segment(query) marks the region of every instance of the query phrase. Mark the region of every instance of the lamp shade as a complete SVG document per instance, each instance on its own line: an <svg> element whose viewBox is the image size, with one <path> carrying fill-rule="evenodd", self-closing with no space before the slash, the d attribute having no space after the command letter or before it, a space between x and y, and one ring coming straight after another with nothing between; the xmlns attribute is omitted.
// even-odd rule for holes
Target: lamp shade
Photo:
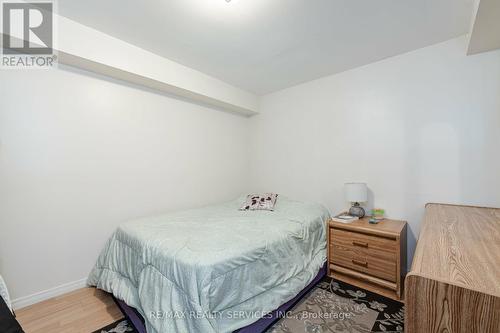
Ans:
<svg viewBox="0 0 500 333"><path fill-rule="evenodd" d="M366 183L346 183L344 187L345 195L346 200L349 202L356 202L360 203L363 202L367 202L368 198L368 194L367 185Z"/></svg>

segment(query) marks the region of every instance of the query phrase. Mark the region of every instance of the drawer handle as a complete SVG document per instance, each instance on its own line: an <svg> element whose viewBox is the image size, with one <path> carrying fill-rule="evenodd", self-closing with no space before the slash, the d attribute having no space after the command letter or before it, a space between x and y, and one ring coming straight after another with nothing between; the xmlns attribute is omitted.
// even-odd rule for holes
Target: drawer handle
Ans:
<svg viewBox="0 0 500 333"><path fill-rule="evenodd" d="M367 248L368 247L368 243L364 242L354 241L352 241L352 244L355 246L363 247Z"/></svg>
<svg viewBox="0 0 500 333"><path fill-rule="evenodd" d="M365 267L369 266L367 265L369 264L365 261L360 261L353 259L352 258L352 262L353 264Z"/></svg>

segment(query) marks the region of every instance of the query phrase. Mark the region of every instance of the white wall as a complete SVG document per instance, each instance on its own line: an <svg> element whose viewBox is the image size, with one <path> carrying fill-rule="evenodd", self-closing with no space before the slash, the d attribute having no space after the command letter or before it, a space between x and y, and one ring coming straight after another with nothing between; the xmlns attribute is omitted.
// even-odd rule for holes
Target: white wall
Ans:
<svg viewBox="0 0 500 333"><path fill-rule="evenodd" d="M227 200L249 190L276 191L294 198L322 202L334 213L346 207L341 187L345 181L367 181L372 192L370 204L386 208L390 217L407 219L410 223L409 248L412 254L426 202L435 201L500 206L500 51L465 57L466 38L460 38L262 97L261 114L249 119L214 110L62 66L59 70L40 71L26 70L0 71L0 270L6 280L15 299L86 277L105 241L120 222L131 218Z"/></svg>
<svg viewBox="0 0 500 333"><path fill-rule="evenodd" d="M245 175L248 167L247 135L248 119L243 117L207 108L61 66L60 70L0 70L0 271L8 285L13 299L55 287L87 276L106 240L119 223L131 218L233 199L246 189Z"/></svg>
<svg viewBox="0 0 500 333"><path fill-rule="evenodd" d="M372 191L369 205L385 208L390 217L407 219L410 224L408 248L411 259L424 210L424 203L439 202L500 206L500 51L465 57L466 38L462 37L356 69L307 83L265 96L261 102L261 114L251 118L253 189L279 192L300 199L322 202L334 213L347 207L342 190L344 181L366 181Z"/></svg>

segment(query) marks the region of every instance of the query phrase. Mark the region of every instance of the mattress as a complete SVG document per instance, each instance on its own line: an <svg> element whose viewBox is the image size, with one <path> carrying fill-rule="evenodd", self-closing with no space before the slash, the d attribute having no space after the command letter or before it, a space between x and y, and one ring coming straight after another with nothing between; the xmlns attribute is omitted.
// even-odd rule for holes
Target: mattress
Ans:
<svg viewBox="0 0 500 333"><path fill-rule="evenodd" d="M145 319L147 331L152 333L181 332L211 333L216 332L231 332L256 321L292 298L311 282L326 260L325 222L329 217L328 211L320 205L291 200L280 196L274 211L240 211L241 199L217 205L131 221L120 226L109 239L88 279L88 284L109 292L138 310Z"/></svg>

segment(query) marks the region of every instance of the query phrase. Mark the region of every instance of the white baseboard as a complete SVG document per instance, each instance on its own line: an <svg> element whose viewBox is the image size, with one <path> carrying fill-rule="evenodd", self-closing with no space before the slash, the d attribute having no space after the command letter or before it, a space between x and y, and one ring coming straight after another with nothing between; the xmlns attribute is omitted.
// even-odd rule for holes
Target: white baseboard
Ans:
<svg viewBox="0 0 500 333"><path fill-rule="evenodd" d="M53 288L38 292L34 294L22 297L12 300L12 306L14 310L16 310L33 304L38 303L43 301L60 295L85 287L86 285L87 277L79 280L63 284L59 286Z"/></svg>

